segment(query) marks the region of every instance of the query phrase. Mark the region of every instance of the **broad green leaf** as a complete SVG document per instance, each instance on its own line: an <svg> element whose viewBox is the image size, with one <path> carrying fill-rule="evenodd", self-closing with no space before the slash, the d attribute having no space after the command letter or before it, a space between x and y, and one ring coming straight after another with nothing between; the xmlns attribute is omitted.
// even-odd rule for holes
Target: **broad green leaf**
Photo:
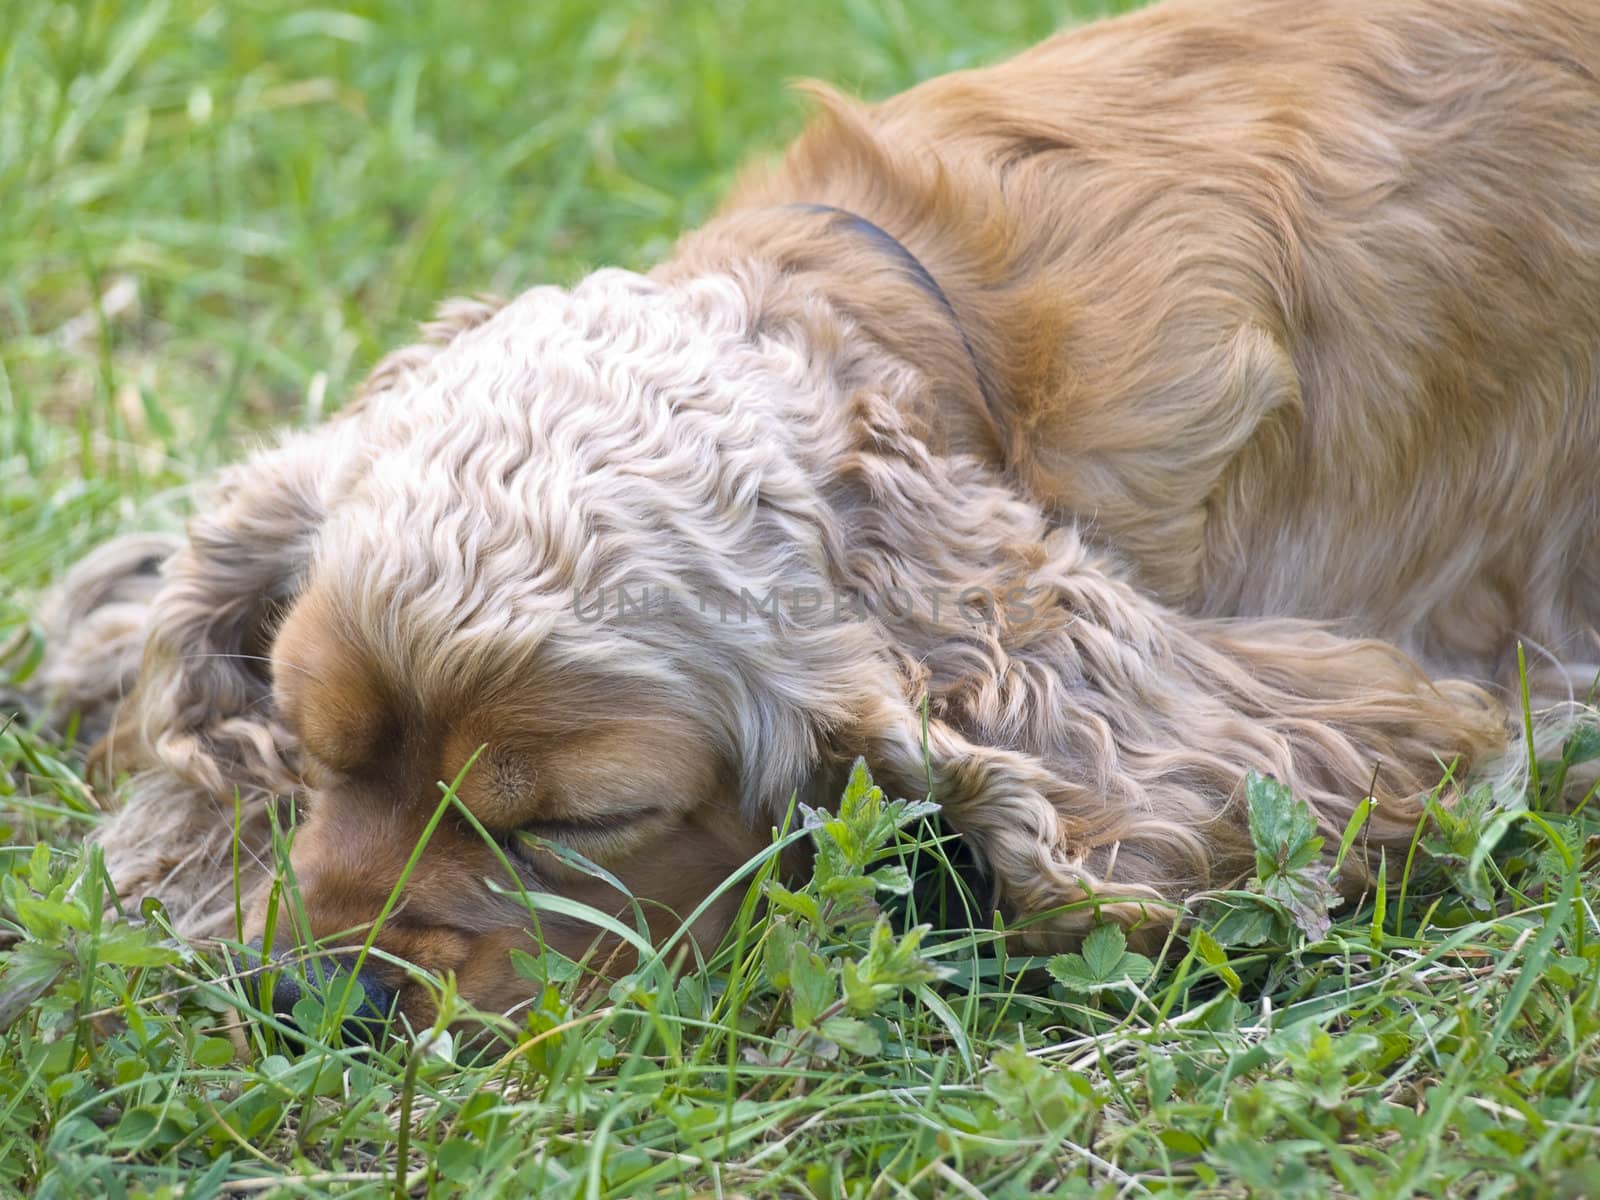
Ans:
<svg viewBox="0 0 1600 1200"><path fill-rule="evenodd" d="M1201 919L1215 940L1222 946L1253 947L1271 943L1282 944L1288 940L1293 923L1291 916L1279 903L1264 896L1235 891L1209 897L1201 907Z"/></svg>
<svg viewBox="0 0 1600 1200"><path fill-rule="evenodd" d="M821 1014L838 996L838 987L825 961L818 955L803 946L796 946L790 956L789 988L792 999L793 1022L797 1028L812 1028Z"/></svg>
<svg viewBox="0 0 1600 1200"><path fill-rule="evenodd" d="M792 1022L797 1028L811 1029L820 1015L838 996L838 987L828 965L801 937L798 931L787 920L776 920L769 928L764 946L763 959L767 974L774 986L789 992L791 1000Z"/></svg>
<svg viewBox="0 0 1600 1200"><path fill-rule="evenodd" d="M1327 912L1341 902L1325 868L1316 865L1323 846L1310 807L1277 781L1251 771L1245 782L1252 839L1256 848L1258 881L1263 895L1279 903L1297 927L1313 942L1325 937L1332 924Z"/></svg>
<svg viewBox="0 0 1600 1200"><path fill-rule="evenodd" d="M837 1015L827 1019L820 1027L820 1033L843 1048L857 1054L868 1056L880 1054L882 1047L881 1039L873 1026L862 1019L841 1015Z"/></svg>
<svg viewBox="0 0 1600 1200"><path fill-rule="evenodd" d="M203 1067L220 1068L227 1066L235 1057L235 1046L226 1038L216 1037L201 1037L195 1044L191 1052L191 1057L196 1064Z"/></svg>
<svg viewBox="0 0 1600 1200"><path fill-rule="evenodd" d="M170 965L181 961L182 955L175 947L161 944L158 932L151 927L125 924L112 924L103 929L96 943L96 956L100 963L131 967L152 967Z"/></svg>
<svg viewBox="0 0 1600 1200"><path fill-rule="evenodd" d="M867 954L860 959L845 962L841 974L846 1002L852 1012L864 1015L873 1011L884 1001L901 990L948 976L949 970L924 959L919 953L921 939L930 927L925 925L916 927L897 939L886 920L880 920L873 930Z"/></svg>
<svg viewBox="0 0 1600 1200"><path fill-rule="evenodd" d="M59 940L59 930L63 927L82 932L90 927L90 914L80 905L68 901L46 897L19 897L14 905L18 921L31 933L43 940Z"/></svg>
<svg viewBox="0 0 1600 1200"><path fill-rule="evenodd" d="M1075 988L1086 988L1095 984L1095 979L1080 952L1056 954L1045 963L1047 971L1058 983Z"/></svg>
<svg viewBox="0 0 1600 1200"><path fill-rule="evenodd" d="M779 910L790 912L806 921L813 926L819 925L821 920L819 905L814 897L793 891L775 882L768 882L765 886L766 895L771 904Z"/></svg>
<svg viewBox="0 0 1600 1200"><path fill-rule="evenodd" d="M582 970L578 963L550 947L544 946L538 955L533 955L519 949L512 949L509 956L514 972L521 978L544 984L556 984L571 983L580 977Z"/></svg>
<svg viewBox="0 0 1600 1200"><path fill-rule="evenodd" d="M1102 924L1093 929L1083 942L1082 955L1090 974L1100 980L1108 980L1114 976L1126 951L1126 938L1120 927L1114 924Z"/></svg>
<svg viewBox="0 0 1600 1200"><path fill-rule="evenodd" d="M0 1031L8 1029L18 1016L48 991L73 962L72 954L65 949L36 942L22 942L7 956L3 972L0 976Z"/></svg>
<svg viewBox="0 0 1600 1200"><path fill-rule="evenodd" d="M1137 983L1149 977L1154 968L1151 959L1126 949L1126 937L1121 927L1114 924L1104 924L1097 927L1085 938L1081 953L1055 955L1047 962L1046 969L1057 982L1074 991L1093 992L1131 982Z"/></svg>
<svg viewBox="0 0 1600 1200"><path fill-rule="evenodd" d="M1600 758L1600 727L1590 723L1585 723L1577 727L1568 737L1563 746L1562 760L1571 765L1585 763Z"/></svg>
<svg viewBox="0 0 1600 1200"><path fill-rule="evenodd" d="M908 895L913 887L913 881L908 870L902 866L897 864L879 868L869 876L876 890L897 895Z"/></svg>
<svg viewBox="0 0 1600 1200"><path fill-rule="evenodd" d="M1257 876L1264 882L1277 872L1295 869L1313 862L1321 850L1323 840L1317 835L1316 822L1308 805L1294 797L1289 789L1277 781L1252 771L1247 776L1245 785L1251 835L1257 851Z"/></svg>
<svg viewBox="0 0 1600 1200"><path fill-rule="evenodd" d="M1276 873L1263 883L1263 894L1281 904L1310 941L1315 942L1325 938L1332 925L1329 911L1343 902L1324 872L1314 867L1303 866L1290 871Z"/></svg>

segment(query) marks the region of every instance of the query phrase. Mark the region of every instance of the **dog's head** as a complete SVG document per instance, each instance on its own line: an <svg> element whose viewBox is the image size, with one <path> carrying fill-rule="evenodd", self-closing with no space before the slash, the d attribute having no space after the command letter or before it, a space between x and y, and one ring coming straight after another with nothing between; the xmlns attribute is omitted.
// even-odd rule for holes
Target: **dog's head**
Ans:
<svg viewBox="0 0 1600 1200"><path fill-rule="evenodd" d="M742 290L725 278L672 288L621 272L601 272L570 293L541 288L500 309L466 308L438 342L384 365L356 411L234 470L168 570L134 718L161 763L225 796L239 782L301 795L290 863L312 938L359 943L398 890L376 945L437 975L454 972L467 999L500 1008L526 994L505 953L541 939L574 956L595 942L595 928L559 913L532 920L524 893L557 892L614 914L626 898L540 841L569 849L614 875L639 898L657 931L676 929L735 867L763 848L795 789L828 785L833 768L872 741L920 779L919 718L900 662L872 621L840 621L823 609L845 554L820 455L840 455L847 403L815 400L833 368L753 329ZM735 888L702 913L693 933L715 942L741 898ZM261 901L245 934L260 935L268 905Z"/></svg>
<svg viewBox="0 0 1600 1200"><path fill-rule="evenodd" d="M507 970L507 951L542 941L577 959L596 943L596 927L537 907L528 895L554 891L632 924L622 893L564 858L563 848L620 877L659 934L677 929L736 867L767 843L767 831L740 814L732 765L714 737L714 722L681 680L583 660L554 628L534 633L531 613L501 612L499 630L411 630L403 598L393 627L367 626L371 611L334 570L316 575L282 622L272 648L273 708L297 747L306 818L293 839L292 867L308 925L297 937L343 944L361 941L405 881L378 934L378 946L439 976L454 972L464 995L485 1009L504 1009L528 987ZM694 933L714 943L741 896L734 890L699 917ZM411 984L400 997L413 1014L425 1008L425 989ZM268 900L262 896L247 931L259 935Z"/></svg>

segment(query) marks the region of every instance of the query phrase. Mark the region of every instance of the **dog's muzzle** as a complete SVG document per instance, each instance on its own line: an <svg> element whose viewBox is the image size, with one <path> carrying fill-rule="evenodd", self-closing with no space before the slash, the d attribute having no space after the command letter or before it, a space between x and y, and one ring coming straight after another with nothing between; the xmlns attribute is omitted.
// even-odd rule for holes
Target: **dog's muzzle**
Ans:
<svg viewBox="0 0 1600 1200"><path fill-rule="evenodd" d="M343 1004L345 1013L339 1025L347 1042L376 1043L388 1027L396 1002L397 990L381 978L370 959L357 965L359 956L353 952L333 952L307 955L296 948L281 950L264 959L260 938L247 943L245 956L247 968L262 968L274 963L282 964L278 970L263 970L259 976L263 983L259 999L262 1006L296 1026L296 1009L307 997L324 1005ZM271 988L269 996L264 985L270 980Z"/></svg>

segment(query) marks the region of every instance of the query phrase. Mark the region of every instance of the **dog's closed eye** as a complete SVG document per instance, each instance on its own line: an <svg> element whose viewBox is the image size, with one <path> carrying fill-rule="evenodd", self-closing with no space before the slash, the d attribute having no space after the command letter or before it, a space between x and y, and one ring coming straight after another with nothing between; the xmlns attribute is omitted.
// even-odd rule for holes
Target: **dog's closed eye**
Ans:
<svg viewBox="0 0 1600 1200"><path fill-rule="evenodd" d="M603 817L551 818L527 821L501 843L511 859L537 871L543 877L553 862L578 874L607 878L603 869L590 859L603 860L610 857L607 852L636 840L640 825L662 810L658 806L649 806L609 814Z"/></svg>
<svg viewBox="0 0 1600 1200"><path fill-rule="evenodd" d="M556 837L576 835L603 835L625 829L636 822L661 812L660 806L646 806L635 809L598 816L549 817L525 821L519 831L542 837Z"/></svg>

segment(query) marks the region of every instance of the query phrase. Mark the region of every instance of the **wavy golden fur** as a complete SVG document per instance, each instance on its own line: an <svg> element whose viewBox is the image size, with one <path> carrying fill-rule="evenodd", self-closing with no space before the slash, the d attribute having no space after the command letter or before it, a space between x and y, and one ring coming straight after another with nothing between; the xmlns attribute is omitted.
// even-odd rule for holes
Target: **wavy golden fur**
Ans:
<svg viewBox="0 0 1600 1200"><path fill-rule="evenodd" d="M538 288L511 302L449 305L421 344L386 359L346 412L227 471L150 601L143 665L103 755L142 770L103 840L126 891L163 891L191 931L231 928L233 902L218 903L237 788L259 853L273 796L303 797L293 860L315 937L373 920L447 781L484 745L460 796L491 833L541 832L609 867L663 910L689 911L733 865L763 846L792 793L824 802L856 754L896 793L933 791L1018 920L1096 898L1133 927L1167 920L1166 902L1239 877L1251 864L1238 793L1251 768L1287 781L1335 835L1372 786L1371 848L1405 843L1442 774L1490 770L1504 748L1517 640L1531 646L1540 701L1566 701L1595 678L1600 568L1600 10L1589 0L1179 0L1063 35L1003 65L939 78L870 108L813 87L822 114L777 167L753 169L722 213L648 276L603 269L570 289ZM485 883L503 869L470 828L443 823L379 942L494 1008L522 997L504 951L528 941L525 912ZM1026 607L918 603L858 620L774 608L740 620L688 603L631 621L586 613L574 597L618 588L692 595L1027 595ZM551 859L514 857L522 882L615 908L616 896ZM1083 929L1095 910L1079 904L1032 926L1046 935ZM589 931L555 920L543 935L580 949ZM723 903L695 931L714 940L730 914Z"/></svg>

